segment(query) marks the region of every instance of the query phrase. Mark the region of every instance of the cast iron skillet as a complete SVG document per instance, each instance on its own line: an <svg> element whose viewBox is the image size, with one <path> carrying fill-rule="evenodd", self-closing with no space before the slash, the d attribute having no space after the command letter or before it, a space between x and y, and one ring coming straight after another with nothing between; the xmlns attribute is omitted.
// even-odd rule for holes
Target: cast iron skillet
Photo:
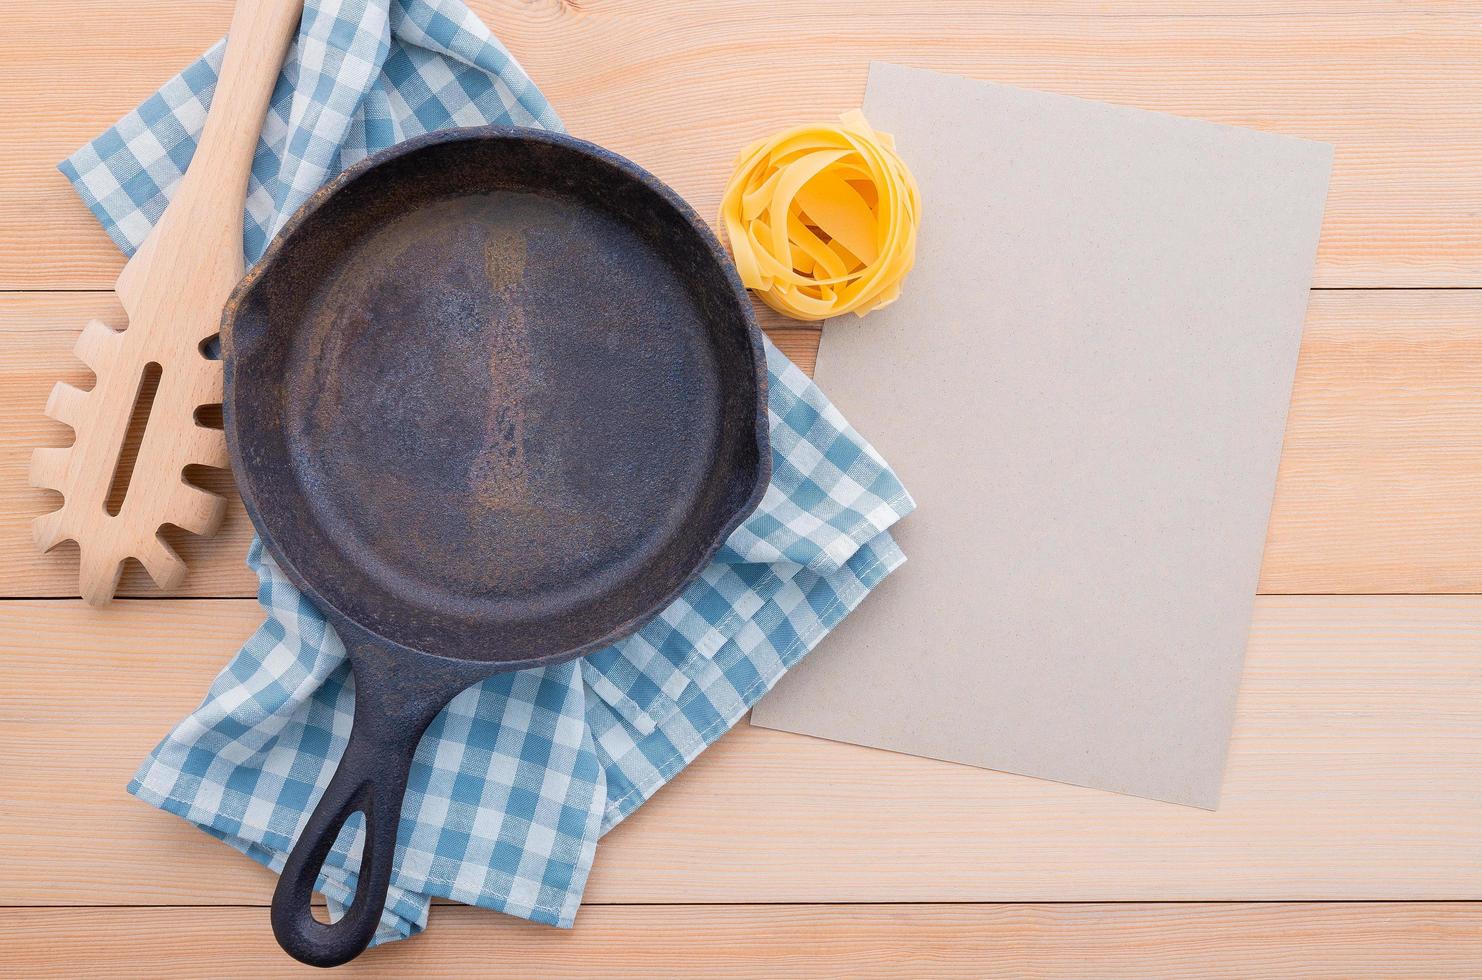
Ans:
<svg viewBox="0 0 1482 980"><path fill-rule="evenodd" d="M262 541L289 577L328 618L348 650L355 681L354 727L339 767L285 863L270 914L277 941L301 962L330 967L355 957L371 940L386 898L413 750L432 719L461 690L496 673L567 661L620 639L670 602L696 576L763 494L769 475L763 350L745 293L711 232L679 197L640 167L595 145L544 131L480 127L412 139L353 167L319 192L299 211L232 296L224 312L225 422L237 484ZM366 817L365 847L355 899L340 922L321 924L309 911L316 876L344 821L358 810Z"/></svg>

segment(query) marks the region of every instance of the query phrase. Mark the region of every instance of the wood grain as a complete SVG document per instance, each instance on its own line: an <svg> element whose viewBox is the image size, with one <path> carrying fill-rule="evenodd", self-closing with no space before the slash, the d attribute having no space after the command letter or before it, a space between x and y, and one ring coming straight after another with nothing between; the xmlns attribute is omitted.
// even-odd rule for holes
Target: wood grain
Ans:
<svg viewBox="0 0 1482 980"><path fill-rule="evenodd" d="M1323 291L1313 292L1260 585L1265 593L1482 593L1482 366L1482 291ZM29 519L55 507L56 495L26 486L26 465L32 446L66 444L69 430L41 416L48 390L58 379L86 387L91 376L69 352L80 325L93 316L117 325L123 317L112 294L0 294L0 439L0 496L8 502L0 513L0 596L76 596L77 547L67 544L44 556L31 545ZM208 489L233 496L220 534L209 541L175 530L166 535L193 570L176 595L255 595L256 582L242 562L251 530L226 474L203 470L192 476ZM773 339L810 371L819 333L769 315L764 320ZM129 565L119 594L159 596L140 567Z"/></svg>
<svg viewBox="0 0 1482 980"><path fill-rule="evenodd" d="M784 125L833 115L860 102L869 60L882 59L1332 142L1337 158L1317 270L1318 285L1482 285L1482 51L1482 22L1472 4L1433 0L1397 4L1370 0L1233 0L1214 7L1203 0L1137 0L1111 5L1090 1L904 4L890 0L714 0L701 4L670 0L474 0L470 5L521 61L575 133L622 151L670 182L705 214L713 214L731 161L742 145ZM57 162L131 108L226 31L230 0L180 4L164 0L12 0L0 52L7 67L6 112L0 116L0 288L110 287L122 260L54 168Z"/></svg>
<svg viewBox="0 0 1482 980"><path fill-rule="evenodd" d="M586 897L595 902L743 902L1482 899L1482 597L1272 597L1258 603L1221 809L1209 812L740 725L603 842ZM0 902L27 905L266 903L273 878L253 863L188 826L124 795L124 784L154 743L198 702L212 678L262 617L250 600L126 601L97 612L74 600L0 602L0 834L8 853L0 868Z"/></svg>
<svg viewBox="0 0 1482 980"><path fill-rule="evenodd" d="M1120 904L1116 905L971 905L587 907L573 932L560 932L473 908L438 909L429 935L372 951L334 975L349 977L601 978L605 980L723 976L729 978L970 978L974 977L1221 978L1427 978L1471 975L1482 958L1482 909L1475 905ZM263 908L139 909L17 910L0 919L0 950L12 978L37 978L250 976L260 978L322 976L287 959L274 945Z"/></svg>
<svg viewBox="0 0 1482 980"><path fill-rule="evenodd" d="M1288 420L1259 588L1264 593L1482 593L1482 291L1317 292L1312 295Z"/></svg>

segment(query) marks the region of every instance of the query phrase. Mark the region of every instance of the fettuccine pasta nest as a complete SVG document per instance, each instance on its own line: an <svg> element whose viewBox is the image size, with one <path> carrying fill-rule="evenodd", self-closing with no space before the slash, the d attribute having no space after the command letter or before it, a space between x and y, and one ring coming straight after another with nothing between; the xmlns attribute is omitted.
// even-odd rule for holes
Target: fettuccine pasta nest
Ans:
<svg viewBox="0 0 1482 980"><path fill-rule="evenodd" d="M891 135L873 130L860 111L845 112L839 124L800 125L758 142L741 153L724 195L720 217L742 282L771 307L794 319L814 321L853 311L858 317L895 300L913 263L920 216L919 190L909 170L897 155Z"/></svg>

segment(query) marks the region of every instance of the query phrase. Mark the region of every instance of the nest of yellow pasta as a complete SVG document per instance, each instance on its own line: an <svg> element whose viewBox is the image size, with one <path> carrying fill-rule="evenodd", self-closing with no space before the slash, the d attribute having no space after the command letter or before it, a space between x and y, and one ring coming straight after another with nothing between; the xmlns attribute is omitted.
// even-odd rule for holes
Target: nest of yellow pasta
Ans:
<svg viewBox="0 0 1482 980"><path fill-rule="evenodd" d="M851 312L861 316L896 299L914 260L920 213L919 193L915 180L896 152L891 135L874 130L857 109L843 115L838 125L820 124L789 129L748 147L739 157L723 199L720 216L742 282L771 307L794 319L813 321Z"/></svg>

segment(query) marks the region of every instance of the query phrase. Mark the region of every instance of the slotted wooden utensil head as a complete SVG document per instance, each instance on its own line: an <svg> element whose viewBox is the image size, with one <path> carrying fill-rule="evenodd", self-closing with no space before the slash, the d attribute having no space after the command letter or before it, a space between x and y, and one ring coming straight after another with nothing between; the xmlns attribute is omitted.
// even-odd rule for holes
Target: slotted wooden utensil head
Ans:
<svg viewBox="0 0 1482 980"><path fill-rule="evenodd" d="M202 347L217 333L225 299L244 273L242 208L259 130L286 51L299 23L303 0L237 0L221 72L198 148L164 215L121 273L116 289L129 321L121 332L95 320L86 325L74 351L98 378L91 391L58 382L48 400L45 414L75 429L73 446L36 448L30 470L31 485L60 491L62 506L34 521L35 542L43 552L68 539L80 546L80 595L100 606L111 599L126 559L137 558L160 589L177 587L187 571L184 563L159 534L169 524L199 535L212 535L221 523L226 501L185 481L187 465L228 466L224 433L199 423L198 409L222 401L221 364L206 357ZM107 505L120 473L120 455L147 380L157 380L137 456L116 514Z"/></svg>

